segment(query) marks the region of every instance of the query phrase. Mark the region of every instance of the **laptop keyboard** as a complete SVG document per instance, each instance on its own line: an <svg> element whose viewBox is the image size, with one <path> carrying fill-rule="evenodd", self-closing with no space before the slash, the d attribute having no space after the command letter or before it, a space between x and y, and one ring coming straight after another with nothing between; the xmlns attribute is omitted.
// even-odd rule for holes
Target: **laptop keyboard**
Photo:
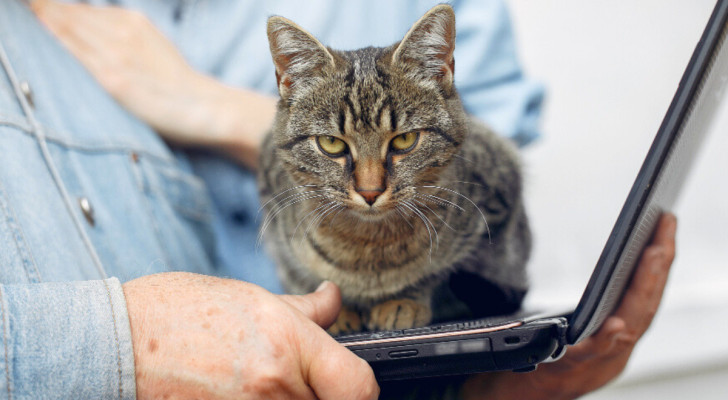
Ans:
<svg viewBox="0 0 728 400"><path fill-rule="evenodd" d="M501 325L522 320L521 315L506 315L504 316L497 316L474 320L436 324L424 327L413 328L401 330L380 331L374 332L367 332L345 335L334 337L338 342L343 343L355 341L369 340L421 335L425 334L451 332L468 330Z"/></svg>

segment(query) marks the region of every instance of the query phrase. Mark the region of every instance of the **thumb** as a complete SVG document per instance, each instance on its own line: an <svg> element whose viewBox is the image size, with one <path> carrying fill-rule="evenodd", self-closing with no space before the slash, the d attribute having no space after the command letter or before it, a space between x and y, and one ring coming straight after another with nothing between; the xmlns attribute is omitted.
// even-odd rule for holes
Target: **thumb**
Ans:
<svg viewBox="0 0 728 400"><path fill-rule="evenodd" d="M57 6L56 2L49 0L31 0L29 3L30 8L34 13L40 17L42 17L43 13Z"/></svg>
<svg viewBox="0 0 728 400"><path fill-rule="evenodd" d="M325 280L316 290L315 292L304 295L281 295L281 299L304 314L306 316L324 329L328 328L336 320L341 308L341 294L339 288L333 283Z"/></svg>

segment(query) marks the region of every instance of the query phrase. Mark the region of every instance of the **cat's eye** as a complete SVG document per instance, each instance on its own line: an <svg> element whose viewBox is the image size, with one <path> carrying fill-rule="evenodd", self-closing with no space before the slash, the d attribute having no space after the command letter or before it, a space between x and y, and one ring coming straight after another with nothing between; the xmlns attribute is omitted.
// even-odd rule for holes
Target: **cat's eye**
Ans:
<svg viewBox="0 0 728 400"><path fill-rule="evenodd" d="M337 157L343 155L347 149L347 145L344 141L333 136L319 136L315 139L318 145L322 152L327 155L331 157Z"/></svg>
<svg viewBox="0 0 728 400"><path fill-rule="evenodd" d="M391 146L395 151L405 152L411 150L416 144L418 140L419 136L419 132L409 132L396 136L391 142Z"/></svg>

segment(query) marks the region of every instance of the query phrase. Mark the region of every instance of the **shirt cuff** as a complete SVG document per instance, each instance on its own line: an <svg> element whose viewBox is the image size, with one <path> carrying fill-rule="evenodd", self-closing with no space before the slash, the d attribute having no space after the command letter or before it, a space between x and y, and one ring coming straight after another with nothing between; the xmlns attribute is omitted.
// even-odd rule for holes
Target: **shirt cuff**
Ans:
<svg viewBox="0 0 728 400"><path fill-rule="evenodd" d="M136 399L134 360L130 326L123 290L118 279L112 278L106 280L74 282L0 285L0 391L0 399L76 398Z"/></svg>

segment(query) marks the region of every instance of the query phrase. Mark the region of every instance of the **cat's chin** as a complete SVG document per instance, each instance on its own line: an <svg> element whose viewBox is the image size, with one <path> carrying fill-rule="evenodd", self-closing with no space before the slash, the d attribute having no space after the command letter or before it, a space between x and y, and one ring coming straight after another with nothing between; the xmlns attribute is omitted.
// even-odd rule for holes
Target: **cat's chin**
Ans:
<svg viewBox="0 0 728 400"><path fill-rule="evenodd" d="M366 221L380 221L390 215L393 210L389 209L385 209L381 207L357 207L353 212L362 219Z"/></svg>

